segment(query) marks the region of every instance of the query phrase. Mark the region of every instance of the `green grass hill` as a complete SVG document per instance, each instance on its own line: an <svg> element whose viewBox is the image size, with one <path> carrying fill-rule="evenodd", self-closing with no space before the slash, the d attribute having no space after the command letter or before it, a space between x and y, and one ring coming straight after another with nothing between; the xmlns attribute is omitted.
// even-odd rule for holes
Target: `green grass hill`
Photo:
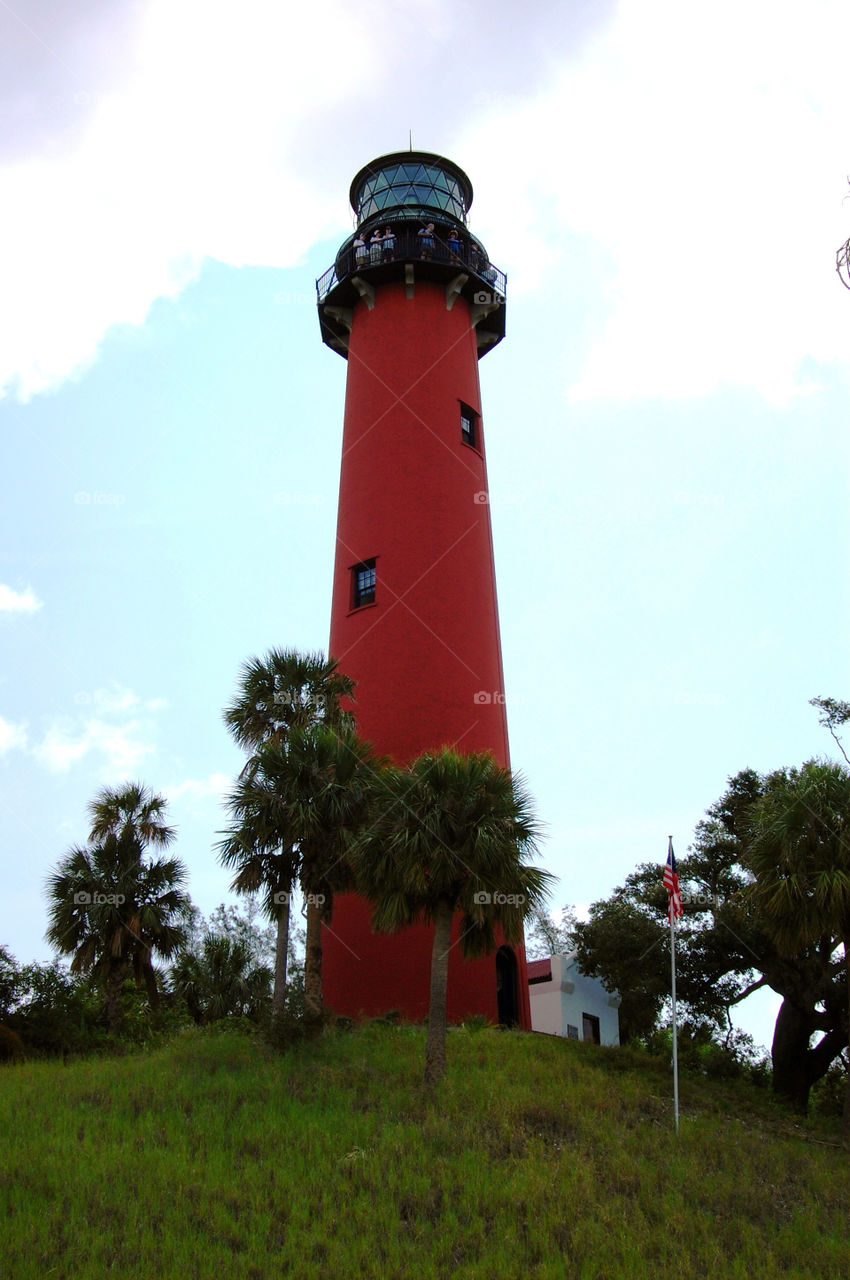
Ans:
<svg viewBox="0 0 850 1280"><path fill-rule="evenodd" d="M850 1274L850 1169L834 1121L793 1119L775 1107L768 1092L740 1081L681 1080L681 1135L673 1135L670 1065L642 1054L515 1032L458 1028L449 1032L447 1079L432 1099L423 1091L424 1030L374 1023L275 1055L257 1036L192 1032L148 1051L124 1057L23 1063L0 1069L0 1274L7 1280L373 1280L523 1280L528 1276L554 1280L692 1280L837 1280Z"/></svg>

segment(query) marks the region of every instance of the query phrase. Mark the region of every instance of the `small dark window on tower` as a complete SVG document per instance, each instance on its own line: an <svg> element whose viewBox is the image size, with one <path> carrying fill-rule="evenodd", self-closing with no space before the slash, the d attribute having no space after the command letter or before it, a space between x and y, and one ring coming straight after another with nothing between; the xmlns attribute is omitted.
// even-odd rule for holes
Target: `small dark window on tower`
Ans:
<svg viewBox="0 0 850 1280"><path fill-rule="evenodd" d="M478 427L479 415L469 406L461 401L460 406L461 434L462 442L476 448L478 447L478 438L479 434Z"/></svg>
<svg viewBox="0 0 850 1280"><path fill-rule="evenodd" d="M352 607L357 608L364 605L374 603L375 599L376 577L376 563L374 558L356 565L352 569Z"/></svg>

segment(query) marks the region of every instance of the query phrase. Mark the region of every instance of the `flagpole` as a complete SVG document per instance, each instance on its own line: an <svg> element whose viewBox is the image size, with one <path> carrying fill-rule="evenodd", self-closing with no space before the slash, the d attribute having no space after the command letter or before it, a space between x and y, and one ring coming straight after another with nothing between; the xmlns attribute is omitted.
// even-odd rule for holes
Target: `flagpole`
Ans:
<svg viewBox="0 0 850 1280"><path fill-rule="evenodd" d="M678 1065L677 1054L677 1011L676 988L675 935L675 919L682 914L682 902L671 834L668 838L667 862L664 869L663 882L668 894L668 918L670 926L672 1017L673 1068L674 1090L674 1107L675 1129L678 1136L679 1129Z"/></svg>
<svg viewBox="0 0 850 1280"><path fill-rule="evenodd" d="M677 1040L677 1015L676 982L675 937L675 915L671 912L670 926L671 932L671 979L672 1001L672 1054L674 1097L674 1112L675 1130L678 1135L679 1129L679 1104L678 1081Z"/></svg>

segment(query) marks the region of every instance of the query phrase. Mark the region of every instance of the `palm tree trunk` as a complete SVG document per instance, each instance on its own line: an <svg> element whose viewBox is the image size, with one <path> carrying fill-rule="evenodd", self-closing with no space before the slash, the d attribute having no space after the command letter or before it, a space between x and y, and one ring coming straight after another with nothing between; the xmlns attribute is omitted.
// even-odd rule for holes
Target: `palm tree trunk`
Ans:
<svg viewBox="0 0 850 1280"><path fill-rule="evenodd" d="M322 972L321 907L315 902L308 899L316 895L308 895L306 919L305 970L305 1019L312 1032L317 1033L321 1028L323 1013Z"/></svg>
<svg viewBox="0 0 850 1280"><path fill-rule="evenodd" d="M159 1000L159 994L156 981L156 976L149 950L143 962L143 969L146 989L151 1010L154 1011L158 1008Z"/></svg>
<svg viewBox="0 0 850 1280"><path fill-rule="evenodd" d="M453 911L451 902L446 898L440 898L436 906L434 920L434 935L431 964L428 1030L426 1045L425 1082L433 1085L443 1077L446 1064L447 991L448 967Z"/></svg>
<svg viewBox="0 0 850 1280"><path fill-rule="evenodd" d="M277 1020L284 1011L286 995L287 969L290 911L288 892L281 907L277 920L276 949L275 953L274 984L272 1003L272 1019Z"/></svg>
<svg viewBox="0 0 850 1280"><path fill-rule="evenodd" d="M105 1009L108 1033L112 1035L116 1035L120 1027L121 1011L121 998L124 976L124 964L112 964L107 975Z"/></svg>

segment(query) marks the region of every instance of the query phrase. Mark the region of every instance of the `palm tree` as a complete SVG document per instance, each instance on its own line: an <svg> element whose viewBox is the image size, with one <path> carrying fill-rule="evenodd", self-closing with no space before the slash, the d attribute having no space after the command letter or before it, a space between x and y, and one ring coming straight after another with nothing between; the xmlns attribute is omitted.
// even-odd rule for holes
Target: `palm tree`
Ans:
<svg viewBox="0 0 850 1280"><path fill-rule="evenodd" d="M286 836L286 817L275 781L265 777L259 753L249 760L250 772L243 771L225 802L233 819L217 846L220 862L235 871L230 887L237 893L263 892L262 908L276 926L274 980L272 1000L272 1019L278 1019L285 1010L291 894L298 877L300 855L296 845Z"/></svg>
<svg viewBox="0 0 850 1280"><path fill-rule="evenodd" d="M262 765L265 776L273 778L286 808L285 826L297 842L300 856L299 881L306 902L305 1007L307 1021L316 1030L320 1027L323 1014L321 925L332 920L334 894L352 888L354 881L348 851L352 838L367 820L372 807L376 773L385 762L373 755L370 745L359 739L352 728L334 729L322 725L308 730L292 731L285 751L276 743L261 749Z"/></svg>
<svg viewBox="0 0 850 1280"><path fill-rule="evenodd" d="M270 894L274 884L292 883L296 871L306 903L305 1004L308 1024L318 1031L323 1015L321 924L331 920L334 893L352 887L353 881L347 854L352 835L364 822L370 810L376 769L381 763L350 728L333 729L323 724L305 728L291 728L283 740L268 740L253 754L251 775L241 777L227 802L235 821L219 845L220 857L227 865L238 865L246 883L255 883L261 876ZM273 896L288 903L288 889L275 892ZM287 851L283 854L272 853L275 848Z"/></svg>
<svg viewBox="0 0 850 1280"><path fill-rule="evenodd" d="M790 956L816 943L826 933L843 946L848 979L848 1029L850 1025L850 770L837 763L812 760L782 778L753 806L752 839L745 859L756 880L749 891L762 910L765 929L773 938L779 950ZM848 1078L843 1120L844 1139L850 1144L850 1082Z"/></svg>
<svg viewBox="0 0 850 1280"><path fill-rule="evenodd" d="M88 845L72 847L48 880L50 923L46 939L63 954L72 955L71 972L91 972L105 984L107 1027L116 1032L120 1016L120 995L124 980L131 972L138 984L145 983L152 1008L159 1000L152 953L169 958L185 940L184 920L190 901L182 887L187 873L179 858L146 858L147 846L164 849L172 843L176 832L164 822L165 800L137 782L118 788L104 788L88 807L93 821Z"/></svg>
<svg viewBox="0 0 850 1280"><path fill-rule="evenodd" d="M258 760L252 756L252 772L247 775L243 771L225 802L234 820L216 847L221 864L235 872L230 886L234 892L244 894L262 891L262 907L269 919L275 922L276 931L272 1019L279 1017L285 1008L291 891L298 875L299 855L296 847L282 835L282 816L274 783L263 776Z"/></svg>
<svg viewBox="0 0 850 1280"><path fill-rule="evenodd" d="M336 662L320 653L302 654L295 650L272 649L262 658L251 658L243 664L236 698L224 709L224 721L238 745L251 753L226 804L235 820L218 846L222 864L236 871L231 887L239 894L264 890L264 909L277 926L275 973L272 1016L277 1018L285 1004L291 890L297 874L300 856L292 841L280 836L281 827L274 800L273 785L268 778L257 778L260 764L256 753L263 744L276 743L284 748L291 732L320 724L343 729L353 726L351 713L340 708L340 699L353 699L354 682L338 670Z"/></svg>
<svg viewBox="0 0 850 1280"><path fill-rule="evenodd" d="M254 962L250 946L245 940L207 931L197 952L183 950L172 967L172 979L175 992L183 997L193 1019L200 1024L231 1016L256 1018L268 997L273 974L267 967Z"/></svg>
<svg viewBox="0 0 850 1280"><path fill-rule="evenodd" d="M448 965L453 917L461 912L460 941L464 956L488 955L500 944L499 932L508 943L521 941L524 919L545 900L551 874L525 864L524 857L536 850L540 831L522 781L497 764L488 752L463 755L445 747L437 753L420 755L407 769L387 768L377 777L372 821L354 842L354 859L361 891L373 901L373 928L394 933L421 918L434 923L425 1076L427 1082L435 1083L445 1071Z"/></svg>
<svg viewBox="0 0 850 1280"><path fill-rule="evenodd" d="M89 806L92 823L90 834L91 840L125 839L136 844L140 851L148 844L165 847L172 842L176 834L175 829L166 825L164 817L167 801L139 783L127 783L120 787L102 789Z"/></svg>
<svg viewBox="0 0 850 1280"><path fill-rule="evenodd" d="M283 740L292 728L306 728L319 722L338 727L353 725L351 713L340 708L340 699L353 699L354 681L339 671L335 660L320 653L302 654L295 650L272 649L262 658L252 658L243 663L237 695L224 711L225 723L238 745L250 752L269 739Z"/></svg>

